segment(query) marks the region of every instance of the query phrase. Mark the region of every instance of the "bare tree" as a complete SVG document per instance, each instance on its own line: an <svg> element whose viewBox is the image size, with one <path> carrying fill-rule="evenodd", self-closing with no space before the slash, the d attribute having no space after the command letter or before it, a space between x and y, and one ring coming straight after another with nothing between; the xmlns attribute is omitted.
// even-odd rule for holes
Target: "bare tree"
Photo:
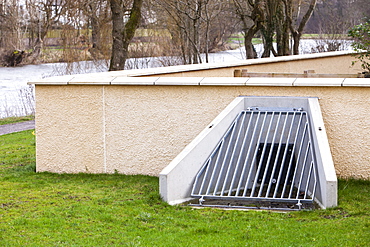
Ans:
<svg viewBox="0 0 370 247"><path fill-rule="evenodd" d="M276 22L277 14L280 2L280 0L265 0L264 3L264 10L265 18L261 28L261 32L263 36L264 51L263 52L262 57L270 57L271 53L275 56L277 56L277 53L273 47L274 35L276 28L277 23Z"/></svg>
<svg viewBox="0 0 370 247"><path fill-rule="evenodd" d="M87 23L91 29L91 47L95 53L99 53L106 54L106 44L108 43L106 37L104 30L107 29L111 29L111 27L108 28L111 22L111 15L108 1L104 0L90 0L86 1L78 2L79 7L87 19Z"/></svg>
<svg viewBox="0 0 370 247"><path fill-rule="evenodd" d="M170 0L166 0L164 1L158 1L158 2L166 12L173 22L174 24L172 27L176 28L170 32L176 37L176 35L181 43L180 44L185 64L194 64L202 62L201 60L200 41L200 30L203 19L202 18L203 10L205 2L202 0L188 0L184 1Z"/></svg>
<svg viewBox="0 0 370 247"><path fill-rule="evenodd" d="M31 63L39 57L41 53L43 48L44 40L48 32L60 24L60 20L65 13L66 9L66 1L62 0L27 0L25 5L28 13L28 24L30 36L29 37L30 45L33 50L31 58Z"/></svg>
<svg viewBox="0 0 370 247"><path fill-rule="evenodd" d="M110 0L110 5L112 16L112 35L113 41L112 48L112 52L109 70L111 71L118 70L122 70L125 68L125 64L128 57L128 48L131 41L140 22L143 0L133 0L132 4L129 3L122 0Z"/></svg>
<svg viewBox="0 0 370 247"><path fill-rule="evenodd" d="M235 12L242 25L242 30L244 38L244 44L246 52L246 58L249 59L257 58L257 54L252 42L252 40L255 36L257 32L261 29L264 21L264 17L263 2L260 0L248 1L250 0L234 0Z"/></svg>
<svg viewBox="0 0 370 247"><path fill-rule="evenodd" d="M205 56L205 62L208 62L208 53L223 45L224 41L235 29L235 21L231 16L232 14L230 1L212 0L188 0L184 1L174 0L167 0L161 1L157 0L158 8L165 11L166 15L158 19L160 23L168 29L172 36L172 41L178 45L182 57L185 64L194 64L203 62L203 53Z"/></svg>
<svg viewBox="0 0 370 247"><path fill-rule="evenodd" d="M314 14L308 23L308 31L312 33L318 33L317 38L315 41L315 46L310 48L311 52L321 52L342 50L346 50L350 47L350 43L347 39L348 30L359 23L362 17L366 17L367 14L370 19L370 5L364 2L367 0L337 0L333 1L328 1L318 2Z"/></svg>
<svg viewBox="0 0 370 247"><path fill-rule="evenodd" d="M282 56L291 55L290 42L290 30L289 23L287 19L287 13L290 13L291 11L288 6L285 5L284 2L280 2L276 15L276 34L277 54L278 56Z"/></svg>
<svg viewBox="0 0 370 247"><path fill-rule="evenodd" d="M205 55L205 62L209 63L209 53L214 51L226 49L227 47L226 41L236 32L238 24L238 20L235 18L233 5L231 2L220 0L209 0L204 2L204 14L202 15L202 19L204 23L203 28L205 30L200 32L205 34L201 36L201 50Z"/></svg>
<svg viewBox="0 0 370 247"><path fill-rule="evenodd" d="M285 12L288 25L290 29L293 40L293 54L295 55L299 54L299 45L302 34L304 29L314 10L317 2L317 0L308 0L308 2L304 1L288 0L282 0L286 7L286 12Z"/></svg>
<svg viewBox="0 0 370 247"><path fill-rule="evenodd" d="M0 47L7 50L24 50L24 44L22 38L25 30L23 29L24 23L25 25L23 16L24 12L24 7L20 5L19 1L13 0L2 0L0 3Z"/></svg>
<svg viewBox="0 0 370 247"><path fill-rule="evenodd" d="M244 34L246 53L247 58L255 58L256 56L252 42L253 37L259 32L262 34L264 47L262 57L279 56L283 55L298 54L299 50L299 44L303 31L315 8L317 0L233 0L235 7L235 11L236 15L242 24L242 29ZM293 47L291 52L290 43L291 37L293 41ZM276 50L273 44L276 40L277 48Z"/></svg>

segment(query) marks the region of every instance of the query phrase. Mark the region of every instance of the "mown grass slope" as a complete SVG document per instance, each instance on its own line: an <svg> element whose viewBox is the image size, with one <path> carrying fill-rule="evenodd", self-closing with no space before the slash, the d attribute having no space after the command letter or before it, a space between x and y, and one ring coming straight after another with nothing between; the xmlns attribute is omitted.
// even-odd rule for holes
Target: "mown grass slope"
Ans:
<svg viewBox="0 0 370 247"><path fill-rule="evenodd" d="M56 174L35 172L35 136L29 131L0 136L0 246L214 246L370 246L370 181L356 180L339 180L339 206L333 209L282 213L263 211L234 211L214 209L195 209L185 206L171 206L161 201L158 190L158 178L139 175L131 176L116 174Z"/></svg>

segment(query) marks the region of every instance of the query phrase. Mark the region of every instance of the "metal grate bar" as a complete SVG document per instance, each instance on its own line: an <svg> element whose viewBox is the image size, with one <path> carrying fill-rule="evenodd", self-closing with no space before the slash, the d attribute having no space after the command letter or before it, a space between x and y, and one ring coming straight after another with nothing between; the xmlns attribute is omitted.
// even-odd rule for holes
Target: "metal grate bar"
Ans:
<svg viewBox="0 0 370 247"><path fill-rule="evenodd" d="M252 152L252 147L253 139L255 138L257 129L257 125L258 124L254 124L252 135L250 138L247 155L244 162L243 163L243 171L240 177L239 178L239 182L238 184L236 196L240 196L239 195L242 189L243 190L246 192L247 191L243 189L247 187L246 186L242 187L244 176L245 178L245 173L248 168L250 168L247 164L249 159ZM260 112L258 112L256 118L256 123L258 123L259 120L261 115ZM245 197L245 193L243 193L242 197ZM253 112L251 116L252 118L253 114ZM249 170L248 173L249 174ZM249 175L247 176L249 177Z"/></svg>
<svg viewBox="0 0 370 247"><path fill-rule="evenodd" d="M272 147L274 146L278 128L277 127L280 121L281 113L280 111L276 125L272 141ZM270 177L267 190L265 194L265 198L268 195L270 190L273 177L271 175ZM265 168L264 174L263 176L262 185L265 183L266 177L268 174L268 169ZM268 157L267 163L270 163L271 159L272 159L273 153L270 146L270 151ZM272 173L273 174L274 174L276 169L276 166L277 160L276 158L273 166ZM261 197L262 195L263 190L263 186L261 186L259 192L258 197ZM278 153L279 153L280 146L279 144ZM274 116L273 114L272 118ZM259 161L262 162L262 161L263 160ZM265 142L266 144L266 141Z"/></svg>
<svg viewBox="0 0 370 247"><path fill-rule="evenodd" d="M267 109L249 108L237 116L226 133L200 170L196 176L192 191L192 197L204 199L251 201L292 202L313 202L314 195L317 187L317 173L311 139L310 129L307 113L299 109Z"/></svg>
<svg viewBox="0 0 370 247"><path fill-rule="evenodd" d="M243 163L243 152L239 152L238 158L235 170L234 171L232 180L230 185L229 188L228 196L231 196L231 194L234 190L234 185L237 180L238 176L236 175L239 174L240 167ZM245 134L243 138L242 147L241 145L241 150L245 150L248 138L247 139L248 135L246 134ZM248 123L246 130L246 133L249 133L249 132L251 125L254 112L252 112L250 117ZM236 196L238 196L241 188L240 185L241 187L240 178L236 190ZM242 174L241 178L244 175L246 166L244 165L243 164L241 174ZM250 153L248 150L247 158L246 156L246 161L248 158ZM248 146L248 149L249 151L250 150L250 146ZM244 115L247 116L247 114Z"/></svg>
<svg viewBox="0 0 370 247"><path fill-rule="evenodd" d="M300 115L298 124L296 133L294 138L293 145L296 146L297 146L298 137L298 133L299 133L302 121L302 116L304 115ZM286 191L289 179L290 178L286 175L284 180L284 184L282 189L281 198L282 198ZM287 174L290 174L292 168L293 160L294 155L293 154L290 158L289 164L287 172ZM276 187L274 192L274 196L272 197L276 198L278 188ZM279 180L281 177L281 170L279 174Z"/></svg>
<svg viewBox="0 0 370 247"><path fill-rule="evenodd" d="M252 173L252 169L254 168L256 158L257 150L258 149L255 149L252 161L252 165L249 170L248 177L244 187L243 197L245 197L247 192L248 185L250 181ZM258 139L257 143L261 143L260 142L262 136L262 132L261 129L263 129L265 122L266 118L266 114L262 114L264 115L263 122L260 129L259 130ZM250 197L252 197L253 193L253 189L250 193ZM256 124L256 130L258 126L258 121ZM254 185L254 183L252 184ZM254 188L254 186L252 187Z"/></svg>
<svg viewBox="0 0 370 247"><path fill-rule="evenodd" d="M231 157L230 164L233 164L234 163L234 159L237 155L238 149L238 147L240 147L239 143L242 135L243 135L243 130L242 126L244 126L245 118L246 118L246 114L243 114L243 118L239 129L237 138L235 142L238 145L234 145L233 153L232 153ZM223 194L225 193L229 194L231 192L229 187L229 189L227 191L225 190L228 182L229 182L230 179L233 179L233 177L230 178L230 174L232 171L233 168L235 171L235 165L229 165L227 171L225 180L224 180L221 192L221 195L225 195ZM239 152L240 154L240 149Z"/></svg>

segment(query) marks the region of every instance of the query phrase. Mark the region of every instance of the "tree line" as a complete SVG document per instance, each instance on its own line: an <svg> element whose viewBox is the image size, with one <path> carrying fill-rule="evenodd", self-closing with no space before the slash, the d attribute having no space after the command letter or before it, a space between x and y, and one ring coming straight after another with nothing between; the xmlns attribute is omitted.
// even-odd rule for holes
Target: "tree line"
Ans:
<svg viewBox="0 0 370 247"><path fill-rule="evenodd" d="M311 33L343 35L353 26L359 24L364 17L370 18L370 7L366 0L89 0L83 1L61 0L0 0L0 51L7 56L21 58L26 55L29 62L36 61L45 50L44 46L60 46L64 61L71 62L78 59L73 52L79 49L87 52L90 59L106 59L110 61L109 70L120 70L125 69L127 59L134 56L155 56L168 57L172 59L163 59L163 65L184 64L192 64L208 62L208 54L214 51L227 49L227 42L237 33L242 33L247 59L258 58L253 42L256 37L260 38L263 44L263 57L298 54L300 40L306 29ZM333 50L339 48L333 45L324 49Z"/></svg>

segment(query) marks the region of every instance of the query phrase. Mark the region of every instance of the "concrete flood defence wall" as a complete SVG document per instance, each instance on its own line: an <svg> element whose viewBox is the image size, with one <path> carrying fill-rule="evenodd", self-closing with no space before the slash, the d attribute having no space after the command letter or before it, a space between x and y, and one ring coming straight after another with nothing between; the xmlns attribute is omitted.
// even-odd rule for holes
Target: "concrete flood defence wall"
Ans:
<svg viewBox="0 0 370 247"><path fill-rule="evenodd" d="M252 72L284 72L301 73L305 70L314 70L318 73L342 73L356 74L361 71L359 65L352 67L350 62L355 59L346 53L330 53L312 56L296 56L272 59L247 61L233 65L227 64L184 66L132 71L125 71L47 78L34 83L36 87L36 155L37 171L47 171L61 173L113 173L158 175L224 108L238 96L279 96L318 97L323 117L336 172L339 177L370 178L370 147L368 139L370 135L370 79L354 78L233 78L235 69L247 69Z"/></svg>

